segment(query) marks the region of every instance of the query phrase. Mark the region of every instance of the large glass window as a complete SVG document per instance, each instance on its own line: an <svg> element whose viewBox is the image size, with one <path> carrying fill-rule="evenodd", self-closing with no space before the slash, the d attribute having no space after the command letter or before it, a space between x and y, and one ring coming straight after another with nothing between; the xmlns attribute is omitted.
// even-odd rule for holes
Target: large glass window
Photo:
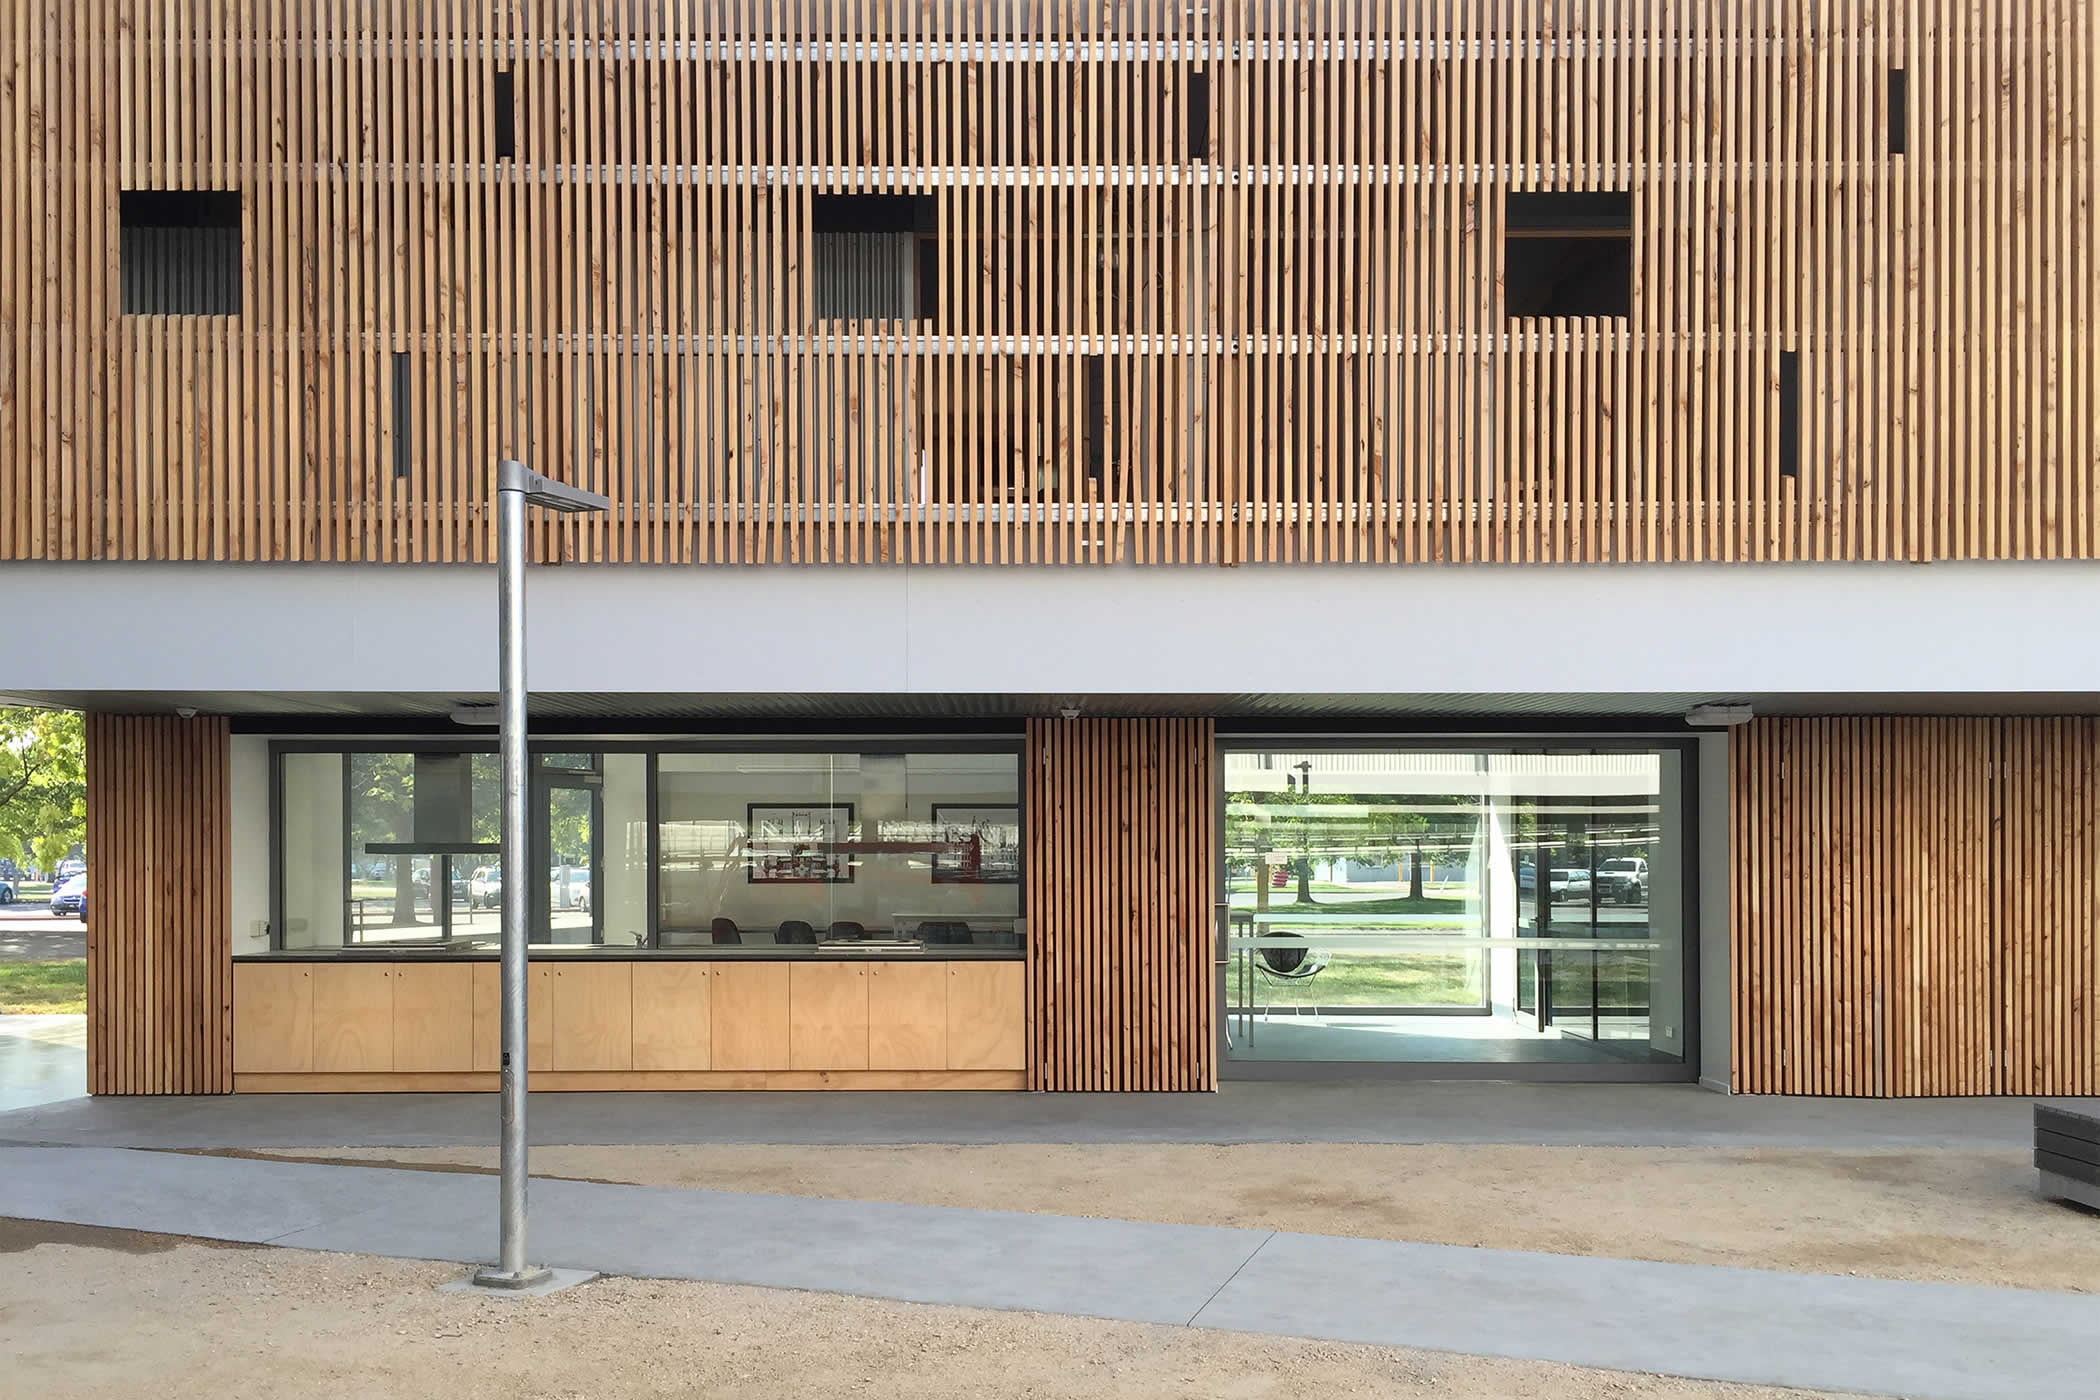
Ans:
<svg viewBox="0 0 2100 1400"><path fill-rule="evenodd" d="M956 957L1014 956L1022 942L1018 756L1014 753L929 750L649 752L587 749L537 752L530 766L527 909L533 947L573 952L665 949L723 957L897 947ZM500 780L497 754L408 744L320 749L288 744L277 754L278 949L496 952L506 872L499 855Z"/></svg>
<svg viewBox="0 0 2100 1400"><path fill-rule="evenodd" d="M1685 1049L1681 761L1678 750L1505 752L1361 749L1227 751L1224 873L1229 917L1224 993L1229 1057L1236 1060L1681 1064Z"/></svg>
<svg viewBox="0 0 2100 1400"><path fill-rule="evenodd" d="M842 948L905 944L956 955L1019 949L1021 936L1018 762L1014 752L717 752L659 754L657 760L659 946L725 951Z"/></svg>

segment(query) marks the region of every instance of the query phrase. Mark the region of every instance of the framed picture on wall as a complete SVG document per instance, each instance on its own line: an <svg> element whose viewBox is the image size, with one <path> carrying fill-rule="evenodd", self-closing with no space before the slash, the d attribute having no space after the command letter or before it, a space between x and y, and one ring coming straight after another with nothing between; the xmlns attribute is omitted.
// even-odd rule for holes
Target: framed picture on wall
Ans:
<svg viewBox="0 0 2100 1400"><path fill-rule="evenodd" d="M935 847L932 865L933 884L987 884L1018 883L1020 878L1019 814L1018 806L938 805L932 807Z"/></svg>
<svg viewBox="0 0 2100 1400"><path fill-rule="evenodd" d="M747 882L800 884L851 883L854 874L848 846L854 811L852 804L804 805L747 805Z"/></svg>

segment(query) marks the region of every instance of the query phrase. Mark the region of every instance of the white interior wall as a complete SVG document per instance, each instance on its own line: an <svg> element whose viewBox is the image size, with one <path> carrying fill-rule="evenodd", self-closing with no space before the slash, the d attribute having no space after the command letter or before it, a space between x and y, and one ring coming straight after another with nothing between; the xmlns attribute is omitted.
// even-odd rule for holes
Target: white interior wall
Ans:
<svg viewBox="0 0 2100 1400"><path fill-rule="evenodd" d="M236 955L269 950L270 891L269 882L270 847L268 741L265 736L238 734L231 736L229 772L230 831L228 858L232 948Z"/></svg>
<svg viewBox="0 0 2100 1400"><path fill-rule="evenodd" d="M602 893L604 942L616 946L642 943L648 930L647 903L648 877L647 782L648 756L640 753L608 753L603 756L601 874L606 886Z"/></svg>
<svg viewBox="0 0 2100 1400"><path fill-rule="evenodd" d="M283 756L284 775L282 825L284 927L282 945L286 949L341 946L344 934L346 888L345 883L343 809L344 758L338 753L289 753Z"/></svg>

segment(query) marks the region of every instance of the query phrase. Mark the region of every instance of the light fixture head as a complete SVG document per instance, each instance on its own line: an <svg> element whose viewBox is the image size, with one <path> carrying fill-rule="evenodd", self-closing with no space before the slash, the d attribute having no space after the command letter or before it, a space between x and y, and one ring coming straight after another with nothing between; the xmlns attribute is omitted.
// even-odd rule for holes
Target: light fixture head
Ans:
<svg viewBox="0 0 2100 1400"><path fill-rule="evenodd" d="M177 706L176 713L179 718L186 720L195 718L198 712L196 708L191 706Z"/></svg>
<svg viewBox="0 0 2100 1400"><path fill-rule="evenodd" d="M1685 724L1697 727L1733 727L1748 723L1754 716L1753 707L1746 703L1708 703L1693 706L1684 713Z"/></svg>
<svg viewBox="0 0 2100 1400"><path fill-rule="evenodd" d="M1068 720L1075 720L1081 716L1081 706L1062 706L1058 712L1061 718Z"/></svg>
<svg viewBox="0 0 2100 1400"><path fill-rule="evenodd" d="M607 496L556 481L514 460L504 459L499 462L497 476L497 492L522 492L527 504L565 513L578 513L609 510L610 501Z"/></svg>
<svg viewBox="0 0 2100 1400"><path fill-rule="evenodd" d="M452 722L461 726L476 727L491 727L499 725L501 721L500 705L486 703L478 704L459 703L452 706L448 714Z"/></svg>

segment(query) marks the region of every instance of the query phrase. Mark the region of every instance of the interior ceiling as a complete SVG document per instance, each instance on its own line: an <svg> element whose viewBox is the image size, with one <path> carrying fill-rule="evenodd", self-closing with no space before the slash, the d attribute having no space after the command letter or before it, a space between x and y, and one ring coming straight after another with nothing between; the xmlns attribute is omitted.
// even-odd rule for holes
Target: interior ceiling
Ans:
<svg viewBox="0 0 2100 1400"><path fill-rule="evenodd" d="M1299 721L1336 717L1515 718L1606 716L1679 718L1694 704L1747 701L1759 714L2100 714L2100 692L1883 694L1781 693L1722 695L1708 693L1464 694L845 694L666 694L545 692L530 696L530 714L550 721L783 720L991 720L1053 715L1075 706L1084 714L1104 716L1213 716L1221 719ZM202 713L325 720L446 718L455 705L493 705L494 693L42 691L0 695L0 702L122 713L167 713L188 707Z"/></svg>

